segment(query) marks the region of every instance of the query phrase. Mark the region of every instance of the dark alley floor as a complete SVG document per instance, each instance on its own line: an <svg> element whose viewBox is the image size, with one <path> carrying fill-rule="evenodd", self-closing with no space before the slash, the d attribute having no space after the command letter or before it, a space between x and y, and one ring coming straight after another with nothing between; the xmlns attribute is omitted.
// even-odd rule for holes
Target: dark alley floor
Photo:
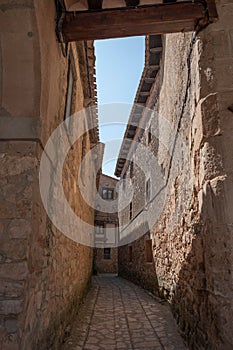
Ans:
<svg viewBox="0 0 233 350"><path fill-rule="evenodd" d="M93 278L93 285L80 309L79 313L70 331L70 335L65 341L62 350L108 350L113 349L158 350L187 349L184 344L182 339L178 332L177 327L168 305L154 298L139 287L119 277L103 275Z"/></svg>

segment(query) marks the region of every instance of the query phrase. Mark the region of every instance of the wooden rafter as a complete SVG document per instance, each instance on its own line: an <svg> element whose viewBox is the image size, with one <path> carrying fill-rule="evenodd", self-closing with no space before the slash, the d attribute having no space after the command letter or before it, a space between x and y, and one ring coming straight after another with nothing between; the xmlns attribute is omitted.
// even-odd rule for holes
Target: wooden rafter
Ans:
<svg viewBox="0 0 233 350"><path fill-rule="evenodd" d="M209 20L213 21L217 16L214 0L206 0L206 4L210 7L211 12L211 16L208 16L208 9L203 1L187 2L180 2L139 7L126 7L119 9L79 12L69 12L65 13L65 17L62 26L62 36L65 42L84 40L91 40L111 38L152 34L162 34L178 32L194 31L198 22L201 21L202 25L206 25ZM103 1L96 0L99 4Z"/></svg>

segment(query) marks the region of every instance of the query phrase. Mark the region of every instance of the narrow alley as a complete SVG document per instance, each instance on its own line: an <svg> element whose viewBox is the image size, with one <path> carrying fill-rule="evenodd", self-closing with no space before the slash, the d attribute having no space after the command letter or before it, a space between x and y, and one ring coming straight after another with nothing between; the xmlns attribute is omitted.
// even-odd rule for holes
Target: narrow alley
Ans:
<svg viewBox="0 0 233 350"><path fill-rule="evenodd" d="M113 275L101 275L93 277L93 285L80 309L77 317L70 330L70 334L66 339L62 350L109 350L113 349L122 350L129 350L133 349L138 350L144 349L149 350L172 350L174 349L185 350L186 348L180 335L179 335L177 326L167 303L161 299L153 297L141 288L126 280Z"/></svg>
<svg viewBox="0 0 233 350"><path fill-rule="evenodd" d="M233 56L233 0L0 0L0 350L233 350Z"/></svg>

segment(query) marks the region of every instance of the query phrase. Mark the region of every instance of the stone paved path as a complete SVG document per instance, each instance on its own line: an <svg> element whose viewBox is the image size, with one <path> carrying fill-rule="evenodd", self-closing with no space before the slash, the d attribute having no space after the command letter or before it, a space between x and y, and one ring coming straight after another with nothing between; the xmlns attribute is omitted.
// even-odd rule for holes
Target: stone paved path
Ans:
<svg viewBox="0 0 233 350"><path fill-rule="evenodd" d="M187 349L184 345L183 341L179 334L174 320L168 305L155 299L142 289L135 285L119 277L111 276L99 276L93 278L93 285L80 309L80 311L71 329L70 335L65 341L62 350L117 350L129 350L133 349L138 350L173 350L171 349L183 350Z"/></svg>

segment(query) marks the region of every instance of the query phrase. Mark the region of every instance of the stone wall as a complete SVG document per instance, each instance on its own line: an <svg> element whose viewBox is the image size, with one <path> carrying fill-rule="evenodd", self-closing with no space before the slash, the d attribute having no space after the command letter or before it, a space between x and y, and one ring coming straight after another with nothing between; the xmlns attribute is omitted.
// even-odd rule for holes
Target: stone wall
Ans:
<svg viewBox="0 0 233 350"><path fill-rule="evenodd" d="M119 275L141 286L156 295L158 294L158 285L155 268L154 262L149 260L147 256L147 252L146 245L150 238L150 233L148 233L129 244L130 245L125 245L119 248L119 255L118 259L119 263Z"/></svg>
<svg viewBox="0 0 233 350"><path fill-rule="evenodd" d="M151 229L155 270L160 294L169 300L180 328L191 349L231 349L233 345L232 330L233 317L232 312L232 236L233 208L232 155L233 143L232 134L233 124L232 111L228 110L232 103L233 89L232 62L233 46L232 36L233 28L232 20L233 8L232 0L217 1L219 21L197 34L196 39L192 33L165 35L163 64L158 83L161 88L155 100L155 109L157 117L151 121L159 136L160 144L154 148L158 162L167 179L166 196L162 212L156 224ZM171 126L171 135L177 132L177 137L169 150L164 147L167 137L162 126L161 118L165 118ZM132 268L125 262L123 267L132 272Z"/></svg>
<svg viewBox="0 0 233 350"><path fill-rule="evenodd" d="M69 54L72 50L76 75L74 87L71 113L81 110L91 98L85 92L87 77L82 69L86 59L80 56L80 52L84 51L84 43L68 45L66 58L62 52L62 45L58 43L55 32L56 18L55 5L53 1L32 1L2 1L0 6L1 38L1 81L0 86L1 118L1 135L0 150L1 154L0 181L1 192L0 209L0 348L4 350L9 349L57 349L63 337L67 325L71 320L88 286L92 270L93 250L69 239L56 229L46 214L40 198L38 176L40 160L44 147L51 133L64 120ZM94 224L94 211L85 203L78 190L77 177L78 168L83 156L82 140L77 140L67 158L64 167L63 186L69 203L75 212L84 220L92 225ZM87 196L92 203L95 189L94 164L90 163L85 170L86 188L90 188ZM89 150L92 142L87 134L85 153ZM81 128L87 128L87 120L85 125L80 125ZM93 51L87 54L93 57Z"/></svg>
<svg viewBox="0 0 233 350"><path fill-rule="evenodd" d="M118 273L118 248L110 248L110 259L105 259L104 256L104 248L95 248L94 253L94 257L96 273L111 273L115 274Z"/></svg>

